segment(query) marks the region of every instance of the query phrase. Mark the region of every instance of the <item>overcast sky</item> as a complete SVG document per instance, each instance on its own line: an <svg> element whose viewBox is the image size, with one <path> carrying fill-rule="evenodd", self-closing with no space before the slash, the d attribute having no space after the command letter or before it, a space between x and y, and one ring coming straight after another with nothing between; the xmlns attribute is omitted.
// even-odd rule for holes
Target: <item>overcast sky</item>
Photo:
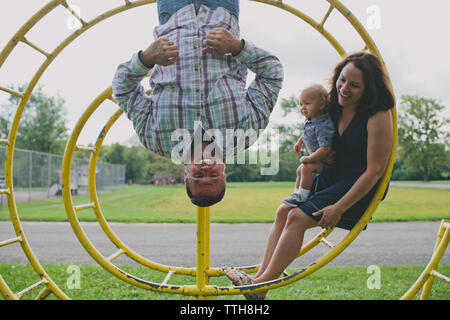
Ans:
<svg viewBox="0 0 450 320"><path fill-rule="evenodd" d="M407 94L434 98L447 106L446 113L450 110L450 43L448 33L450 29L450 2L442 0L419 1L415 0L341 0L366 28L383 56L390 75L396 97ZM45 93L52 95L58 94L65 99L69 128L73 127L86 107L106 88L110 85L117 65L129 59L133 53L146 47L153 39L152 32L157 23L156 3L123 12L98 24L76 39L59 55L45 72L39 81ZM271 52L279 57L285 68L285 81L276 106L271 117L271 123L299 123L303 120L300 116L283 119L279 105L280 99L299 94L302 88L311 83L326 83L340 57L330 44L316 31L302 20L284 10L265 4L248 0L241 0L240 24L242 37ZM58 7L34 27L26 38L49 53L73 31L74 21L63 7ZM44 60L44 56L23 44L19 44L0 70L0 85L5 87L29 81ZM49 1L43 0L13 0L0 10L0 47L3 48L16 31L40 8ZM352 27L338 12L334 10L324 27L333 34L348 53L363 49L364 44ZM124 0L73 0L68 2L77 9L84 20L88 21L102 13L123 4ZM79 140L81 144L94 143L99 132L116 108L113 103L105 103L89 121ZM329 4L324 0L285 0L284 2L297 8L319 21L326 13ZM130 122L123 116L112 129L104 143L126 142L134 133ZM0 104L5 104L8 95L0 91Z"/></svg>

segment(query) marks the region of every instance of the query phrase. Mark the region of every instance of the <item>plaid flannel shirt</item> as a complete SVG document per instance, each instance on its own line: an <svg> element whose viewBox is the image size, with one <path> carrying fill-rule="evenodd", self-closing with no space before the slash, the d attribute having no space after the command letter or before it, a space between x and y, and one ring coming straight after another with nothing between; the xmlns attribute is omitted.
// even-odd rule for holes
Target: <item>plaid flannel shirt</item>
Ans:
<svg viewBox="0 0 450 320"><path fill-rule="evenodd" d="M180 142L171 139L173 131L180 128L187 129L192 136L195 129L194 124L200 122L203 130L218 129L226 137L225 129L256 129L258 134L267 126L270 114L276 102L283 80L283 67L275 56L247 41L242 51L236 57L229 54L220 57L202 52L203 41L212 29L218 27L225 28L239 39L239 27L237 18L225 9L220 7L214 10L202 5L197 16L193 5L189 5L175 12L166 24L157 26L154 31L155 39L165 37L179 46L179 57L177 62L169 66L155 65L151 70L149 81L152 92L149 97L140 83L150 69L141 63L137 52L133 55L130 61L120 64L113 80L113 94L119 106L131 121L140 140L145 147L164 156L170 156L172 148ZM255 80L246 89L247 68L255 73ZM226 151L225 142L222 147Z"/></svg>

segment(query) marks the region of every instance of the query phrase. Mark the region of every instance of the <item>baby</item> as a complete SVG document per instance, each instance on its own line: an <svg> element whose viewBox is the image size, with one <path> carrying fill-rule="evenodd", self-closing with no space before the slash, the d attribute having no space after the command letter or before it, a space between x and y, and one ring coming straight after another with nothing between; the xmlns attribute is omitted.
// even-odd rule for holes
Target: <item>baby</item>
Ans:
<svg viewBox="0 0 450 320"><path fill-rule="evenodd" d="M310 154L300 158L301 165L297 168L297 176L295 190L291 196L283 200L282 202L292 207L296 207L308 198L313 184L313 173L321 173L327 165L323 161L330 155L335 131L332 120L327 112L328 106L328 92L322 85L311 85L302 91L300 97L300 111L306 118L302 135L294 146L294 150L298 155L303 144L305 144Z"/></svg>

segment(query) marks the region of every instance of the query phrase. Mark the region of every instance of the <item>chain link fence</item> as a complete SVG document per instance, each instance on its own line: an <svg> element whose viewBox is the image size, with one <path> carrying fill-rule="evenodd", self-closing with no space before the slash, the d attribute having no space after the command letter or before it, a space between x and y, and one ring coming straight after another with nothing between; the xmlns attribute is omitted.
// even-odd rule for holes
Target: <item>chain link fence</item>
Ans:
<svg viewBox="0 0 450 320"><path fill-rule="evenodd" d="M13 183L16 202L19 202L49 198L61 195L61 172L63 156L15 148L13 166ZM125 165L112 164L98 161L96 169L96 187L98 192L102 192L115 190L123 188L125 184ZM84 194L88 194L88 178L89 160L79 159L73 159L71 169L71 191L73 195ZM0 146L0 166L4 168L6 156L6 146ZM0 172L0 184L4 184L4 171ZM6 200L2 198L2 203Z"/></svg>

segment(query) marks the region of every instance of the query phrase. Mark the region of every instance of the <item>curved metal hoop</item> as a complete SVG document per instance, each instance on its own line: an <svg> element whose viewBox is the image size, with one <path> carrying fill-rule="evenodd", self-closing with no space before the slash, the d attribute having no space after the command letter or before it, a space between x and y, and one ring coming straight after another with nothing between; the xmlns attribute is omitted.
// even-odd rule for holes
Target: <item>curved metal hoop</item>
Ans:
<svg viewBox="0 0 450 320"><path fill-rule="evenodd" d="M450 284L450 278L437 272L438 265L447 248L450 241L450 220L446 219L441 220L441 221L439 230L435 246L432 255L428 264L423 271L416 281L411 287L400 299L403 300L410 300L414 298L414 297L421 288L423 288L420 297L421 300L428 300L433 283L435 277L444 281L448 284Z"/></svg>
<svg viewBox="0 0 450 320"><path fill-rule="evenodd" d="M289 284L302 278L317 270L333 259L345 249L358 235L370 220L381 199L390 177L395 157L397 130L396 113L395 107L392 111L393 117L394 141L387 170L371 203L361 219L342 241L314 263L289 276L262 284L237 287L223 287L203 286L200 290L199 286L173 286L146 281L128 274L119 269L110 262L123 253L147 266L164 272L196 275L196 269L165 266L147 260L130 249L112 232L102 214L98 201L95 189L95 174L93 180L88 182L94 186L90 193L92 202L86 205L74 206L71 200L70 191L65 197L65 203L68 216L73 216L72 228L82 242L89 254L107 270L123 280L139 287L156 291L191 295L204 296L224 294L239 294L276 288ZM31 250L22 229L14 198L12 172L15 140L21 116L28 100L37 82L56 56L64 50L73 40L96 24L116 14L126 10L155 2L155 0L138 0L133 2L126 0L124 5L111 10L88 22L81 20L82 27L67 38L51 53L47 53L26 40L25 35L38 21L60 4L70 10L65 0L53 0L36 13L16 34L8 43L0 54L0 68L17 43L23 42L45 55L47 58L33 77L24 93L15 92L0 86L2 90L21 97L21 101L15 115L8 139L0 141L7 146L7 160L5 164L5 180L6 188L0 192L7 195L9 209L14 227L19 240L9 239L21 243L22 247L33 267L41 278L39 285L47 285L38 297L44 298L52 292L60 299L67 299L66 295L58 288L48 276ZM354 15L337 0L326 0L330 5L329 9L320 23L314 20L305 14L281 1L267 0L249 0L276 6L293 14L305 21L325 37L341 56L345 56L345 51L337 41L323 26L333 10L340 12L353 26L365 43L368 50L380 58L384 66L384 61L371 38ZM80 226L75 213L86 208L93 208L102 227L119 250L108 259L104 258L95 248L89 240ZM71 138L79 135L82 125L75 129L68 143L68 151L63 164L69 173L73 150L92 152L90 164L94 169L102 142L108 130L121 114L119 110L108 122L99 138L94 149L81 148L76 146L76 139ZM83 125L87 120L92 106L92 113L105 97L111 100L111 92L107 90L93 102L80 119ZM330 231L324 231L303 247L299 255L309 250L328 235ZM0 275L0 290L6 298L16 299L22 297L13 294ZM208 276L222 275L221 269L208 269ZM257 266L240 268L247 271L256 271ZM65 188L70 187L70 173L64 184ZM0 246L4 243L9 244L9 240L0 242Z"/></svg>
<svg viewBox="0 0 450 320"><path fill-rule="evenodd" d="M266 284L255 286L244 286L233 293L230 287L219 288L215 288L209 292L202 292L202 295L219 294L237 294L260 288L260 290L265 290L285 285L297 280L318 269L310 270L306 268L293 275ZM124 246L117 237L113 234L101 212L95 191L90 191L91 195L92 207L96 212L97 217L101 225L105 232L111 240L119 249L115 256L122 253L129 255L130 249ZM131 258L145 265L160 271L185 274L196 275L195 269L188 269L161 265L147 260L131 251ZM74 132L75 135L79 135L78 126L82 127L92 113L99 106L98 99L108 99L113 100L112 96L112 90L109 88L100 95L88 109L86 114L81 117ZM324 31L323 24L317 24L311 19L305 18L305 14L300 14L295 10L290 7L288 11L293 12L312 25L315 29L320 30L338 51L342 51L341 47L330 34ZM70 187L66 187L65 197L66 208L70 221L79 225L75 214L76 210L71 201ZM332 231L330 230L325 230L317 236L302 248L298 256L302 255L311 249L321 241ZM98 251L94 258L104 267L108 270L113 270L113 265L105 258L97 260L101 255ZM116 112L102 131L99 138L102 141L112 124L118 117ZM346 244L344 242L342 249L329 253L328 260L319 261L323 265L339 254L354 238ZM76 231L78 237L85 247L93 248L88 238ZM209 276L218 276L223 275L222 269L217 268L208 268L207 272ZM76 140L70 141L66 150L66 154L76 150ZM63 185L69 186L70 182L70 172L63 173L64 181ZM91 158L91 161L95 160L99 150L98 139ZM256 271L259 266L252 266L248 267L239 268L248 272ZM90 164L90 177L94 177L95 167L95 161ZM70 164L64 160L63 172L70 169ZM95 190L95 183L92 184L90 179L90 190ZM85 208L91 207L88 205L79 206ZM316 262L311 265L312 267L318 263ZM159 288L154 290L159 291L163 291ZM117 113L121 114L120 109ZM271 3L267 1L260 2ZM359 233L357 231L355 238Z"/></svg>
<svg viewBox="0 0 450 320"><path fill-rule="evenodd" d="M42 266L33 251L24 233L17 209L14 195L13 178L13 165L15 144L19 125L22 115L33 90L41 76L53 61L70 43L87 30L104 20L126 10L155 2L155 0L139 0L132 2L125 0L125 4L98 16L87 23L77 16L70 8L65 0L52 0L32 16L15 34L0 53L0 69L18 43L24 43L45 56L46 58L34 75L30 81L24 92L18 92L0 86L0 90L16 96L21 99L13 119L8 138L0 140L0 144L6 145L5 178L5 188L0 190L0 194L5 194L7 198L9 210L13 227L17 237L0 242L0 247L4 245L8 245L12 243L19 242L28 260L38 276L41 280L16 294L15 295L0 275L0 291L5 299L11 299L16 300L40 286L45 286L43 290L38 294L37 299L45 299L48 295L52 293L60 299L70 299L53 281ZM62 42L50 53L43 50L36 45L27 40L25 36L37 23L58 6L63 6L72 14L80 20L82 27L74 32Z"/></svg>
<svg viewBox="0 0 450 320"><path fill-rule="evenodd" d="M76 125L70 137L64 154L62 172L63 197L69 220L78 238L82 244L99 264L103 266L108 266L108 270L116 267L112 264L112 260L124 254L144 266L166 273L196 276L197 272L196 268L184 268L180 267L163 265L149 260L135 252L122 242L114 233L104 216L99 202L96 189L95 176L97 162L102 144L106 136L113 125L124 112L119 109L113 114L101 131L94 146L95 147L84 147L77 145L77 141L87 121L106 99L116 102L112 95L112 88L108 87L92 102L82 115ZM70 174L73 155L76 151L92 153L89 164L89 185L90 203L79 205L74 205L72 198L70 183ZM77 212L88 209L93 209L102 229L108 237L119 250L108 257L104 257L95 247L85 234L81 232L82 228L77 217ZM333 230L324 230L303 247L298 256L302 255L311 249L326 237ZM208 276L220 276L224 273L221 268L208 268ZM258 267L256 264L255 266L241 267L239 269L249 272L257 271ZM93 251L97 251L95 255L91 254Z"/></svg>

